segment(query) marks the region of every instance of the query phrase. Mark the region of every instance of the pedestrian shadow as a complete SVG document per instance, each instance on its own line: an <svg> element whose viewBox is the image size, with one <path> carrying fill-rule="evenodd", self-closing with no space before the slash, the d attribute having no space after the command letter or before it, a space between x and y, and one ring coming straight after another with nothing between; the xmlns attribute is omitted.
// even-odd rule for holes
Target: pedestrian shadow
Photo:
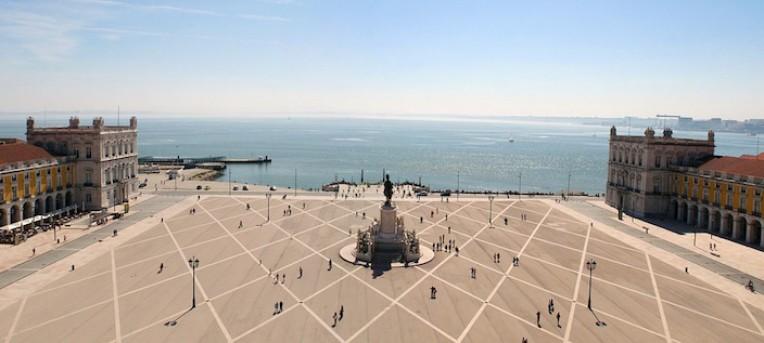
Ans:
<svg viewBox="0 0 764 343"><path fill-rule="evenodd" d="M170 320L164 323L164 325L168 327L172 327L176 326L178 321L187 314L191 312L193 309L194 308L190 308L181 314L176 318L172 320Z"/></svg>
<svg viewBox="0 0 764 343"><path fill-rule="evenodd" d="M593 309L589 309L589 311L596 321L595 320L595 325L598 326L603 327L607 326L607 324L599 318L597 314Z"/></svg>

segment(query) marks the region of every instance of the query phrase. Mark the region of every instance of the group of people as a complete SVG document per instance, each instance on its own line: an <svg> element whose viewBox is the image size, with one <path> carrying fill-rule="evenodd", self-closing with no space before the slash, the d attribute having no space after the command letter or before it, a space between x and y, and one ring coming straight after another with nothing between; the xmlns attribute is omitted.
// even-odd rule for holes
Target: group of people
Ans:
<svg viewBox="0 0 764 343"><path fill-rule="evenodd" d="M448 253L455 251L458 256L459 249L456 244L456 240L454 239L445 240L445 235L438 236L438 241L433 243L433 251L444 251Z"/></svg>
<svg viewBox="0 0 764 343"><path fill-rule="evenodd" d="M554 298L550 298L548 302L548 311L547 311L549 315L553 315L555 312ZM562 327L560 322L561 318L561 313L557 310L555 317L557 321L557 327L560 328ZM541 312L537 311L536 315L537 319L537 325L540 329L541 327ZM527 342L524 337L524 342Z"/></svg>
<svg viewBox="0 0 764 343"><path fill-rule="evenodd" d="M189 208L189 214L192 215L196 213L196 210L193 206L190 210Z"/></svg>
<svg viewBox="0 0 764 343"><path fill-rule="evenodd" d="M493 262L496 263L501 263L500 260L500 253L496 252L498 253L493 254Z"/></svg>
<svg viewBox="0 0 764 343"><path fill-rule="evenodd" d="M344 316L344 307L342 304L338 312L334 312L333 317L333 322L332 327L336 327L338 323L338 322L342 320Z"/></svg>
<svg viewBox="0 0 764 343"><path fill-rule="evenodd" d="M292 215L292 210L291 205L288 205L287 209L284 209L283 212L283 216L288 216Z"/></svg>

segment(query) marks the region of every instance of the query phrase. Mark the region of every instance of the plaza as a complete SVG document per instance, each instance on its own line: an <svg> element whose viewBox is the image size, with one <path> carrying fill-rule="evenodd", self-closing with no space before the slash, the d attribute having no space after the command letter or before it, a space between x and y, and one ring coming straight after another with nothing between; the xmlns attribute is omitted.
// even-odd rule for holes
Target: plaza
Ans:
<svg viewBox="0 0 764 343"><path fill-rule="evenodd" d="M379 213L380 200L334 200L327 198L266 199L262 196L180 198L176 205L90 248L104 251L54 263L41 272L0 290L5 307L0 310L0 334L11 342L162 342L166 341L245 342L344 342L413 341L521 342L523 336L531 342L666 342L761 341L764 310L695 277L683 270L622 241L551 200L463 199L394 202L409 229L415 229L424 245L442 238L455 241L460 253L436 251L434 260L421 266L389 269L376 274L369 268L348 263L339 258L339 249L355 240L355 230L367 227ZM586 262L594 258L597 266L592 272L592 312L587 308L589 277ZM13 286L35 284L26 294ZM196 307L191 309L192 285L196 286ZM334 324L333 315L342 307L344 316ZM192 271L189 260L198 259L198 268ZM555 302L552 314L547 310L550 299ZM276 312L273 306L281 301L283 310ZM438 291L432 300L431 287ZM520 258L515 266L512 257Z"/></svg>

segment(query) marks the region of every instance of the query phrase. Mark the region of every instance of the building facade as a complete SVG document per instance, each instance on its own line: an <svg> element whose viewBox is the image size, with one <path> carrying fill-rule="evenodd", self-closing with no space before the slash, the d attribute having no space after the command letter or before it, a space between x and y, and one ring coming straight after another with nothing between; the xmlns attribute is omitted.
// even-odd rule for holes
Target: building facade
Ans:
<svg viewBox="0 0 764 343"><path fill-rule="evenodd" d="M29 144L17 139L0 139L0 227L14 229L33 222L44 220L57 215L72 212L77 208L74 202L75 194L74 190L75 170L73 161L67 157L55 157L42 148Z"/></svg>
<svg viewBox="0 0 764 343"><path fill-rule="evenodd" d="M606 203L622 212L638 217L671 218L722 236L764 248L764 238L760 230L764 221L761 214L764 210L764 154L758 156L724 157L714 156L714 132L709 130L706 140L674 138L671 129L664 129L662 137L656 137L654 131L648 127L643 136L621 136L611 127Z"/></svg>
<svg viewBox="0 0 764 343"><path fill-rule="evenodd" d="M728 157L716 157L697 167L679 167L673 177L672 198L668 213L669 217L715 234L764 248L764 237L762 233L764 206L764 154L756 156Z"/></svg>
<svg viewBox="0 0 764 343"><path fill-rule="evenodd" d="M690 166L699 165L705 160L714 155L714 134L710 130L707 140L682 139L674 138L671 129L665 129L661 136L656 136L653 128L648 128L642 136L617 135L616 127L612 127L610 133L608 175L606 198L608 204L624 212L638 217L663 216L668 212L671 195L671 183L676 166Z"/></svg>
<svg viewBox="0 0 764 343"><path fill-rule="evenodd" d="M26 134L28 143L43 148L56 157L68 157L72 161L74 172L75 201L79 208L87 210L98 210L126 202L131 194L136 192L138 185L136 174L138 170L137 129L137 119L132 116L128 126L107 126L101 117L94 118L91 126L81 126L78 117L71 117L67 127L36 127L34 119L30 116L27 120L27 130Z"/></svg>

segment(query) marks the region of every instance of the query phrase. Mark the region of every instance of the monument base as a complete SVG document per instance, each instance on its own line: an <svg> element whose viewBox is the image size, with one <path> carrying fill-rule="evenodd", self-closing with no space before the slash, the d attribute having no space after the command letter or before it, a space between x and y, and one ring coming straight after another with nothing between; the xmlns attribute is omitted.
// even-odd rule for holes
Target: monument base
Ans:
<svg viewBox="0 0 764 343"><path fill-rule="evenodd" d="M422 265L427 263L433 260L435 255L431 248L424 245L420 244L419 249L420 256L417 262L412 261L407 264L403 262L400 262L400 257L392 256L401 254L398 252L384 252L380 251L374 256L385 263L389 262L391 267L407 267ZM343 260L356 265L370 265L378 261L373 260L369 261L360 260L356 258L356 243L352 243L347 245L340 250L340 255Z"/></svg>

